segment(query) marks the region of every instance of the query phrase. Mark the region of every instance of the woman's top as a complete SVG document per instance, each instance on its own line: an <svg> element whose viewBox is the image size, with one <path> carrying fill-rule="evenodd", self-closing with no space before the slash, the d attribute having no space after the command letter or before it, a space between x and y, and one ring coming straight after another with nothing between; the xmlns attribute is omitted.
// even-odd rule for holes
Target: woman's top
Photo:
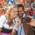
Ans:
<svg viewBox="0 0 35 35"><path fill-rule="evenodd" d="M20 21L19 23L17 18L15 18L15 21L9 26L9 24L7 23L9 21L6 19L6 16L4 15L3 16L0 16L0 28L2 28L3 31L2 32L8 33L15 29L16 31L18 31ZM17 20L17 21L16 21ZM16 22L15 21L16 21Z"/></svg>

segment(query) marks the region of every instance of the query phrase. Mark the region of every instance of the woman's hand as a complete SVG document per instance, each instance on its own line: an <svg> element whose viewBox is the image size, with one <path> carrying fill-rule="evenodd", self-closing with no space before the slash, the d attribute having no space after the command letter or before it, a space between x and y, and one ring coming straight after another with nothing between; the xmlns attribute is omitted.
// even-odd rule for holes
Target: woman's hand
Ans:
<svg viewBox="0 0 35 35"><path fill-rule="evenodd" d="M16 30L12 30L11 35L16 35Z"/></svg>

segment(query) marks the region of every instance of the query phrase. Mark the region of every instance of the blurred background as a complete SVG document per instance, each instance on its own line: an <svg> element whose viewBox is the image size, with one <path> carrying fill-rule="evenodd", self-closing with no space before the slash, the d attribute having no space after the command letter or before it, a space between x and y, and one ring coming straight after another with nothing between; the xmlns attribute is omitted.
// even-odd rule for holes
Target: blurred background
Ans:
<svg viewBox="0 0 35 35"><path fill-rule="evenodd" d="M0 0L0 9L1 11L0 12L3 11L6 13L8 13L10 9L11 8L15 5L18 4L22 4L24 7L24 11L27 16L33 19L31 21L30 23L23 23L24 28L25 32L25 35L35 35L35 0ZM0 15L2 15L1 13ZM2 11L2 9L3 9L3 10Z"/></svg>

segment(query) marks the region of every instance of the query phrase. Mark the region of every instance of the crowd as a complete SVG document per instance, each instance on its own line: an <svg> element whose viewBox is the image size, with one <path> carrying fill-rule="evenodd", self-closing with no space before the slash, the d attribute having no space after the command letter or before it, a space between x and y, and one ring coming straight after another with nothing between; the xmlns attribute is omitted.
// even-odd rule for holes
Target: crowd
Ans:
<svg viewBox="0 0 35 35"><path fill-rule="evenodd" d="M3 3L1 0L0 3L0 35L26 35L23 24L26 23L30 23L32 19L35 19L35 1L31 1L33 0L29 1L29 0L25 3L23 4L19 3L14 0L4 0L6 1L3 0Z"/></svg>

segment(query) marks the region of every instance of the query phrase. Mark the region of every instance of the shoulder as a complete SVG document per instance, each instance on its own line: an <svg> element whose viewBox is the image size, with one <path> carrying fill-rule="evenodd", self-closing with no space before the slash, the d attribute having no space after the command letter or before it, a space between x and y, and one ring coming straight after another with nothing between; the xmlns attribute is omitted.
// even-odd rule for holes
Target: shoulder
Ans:
<svg viewBox="0 0 35 35"><path fill-rule="evenodd" d="M6 22L6 18L5 15L2 15L0 19L1 22L2 20L1 24L5 23Z"/></svg>
<svg viewBox="0 0 35 35"><path fill-rule="evenodd" d="M6 19L5 15L2 15L1 17L2 19Z"/></svg>

